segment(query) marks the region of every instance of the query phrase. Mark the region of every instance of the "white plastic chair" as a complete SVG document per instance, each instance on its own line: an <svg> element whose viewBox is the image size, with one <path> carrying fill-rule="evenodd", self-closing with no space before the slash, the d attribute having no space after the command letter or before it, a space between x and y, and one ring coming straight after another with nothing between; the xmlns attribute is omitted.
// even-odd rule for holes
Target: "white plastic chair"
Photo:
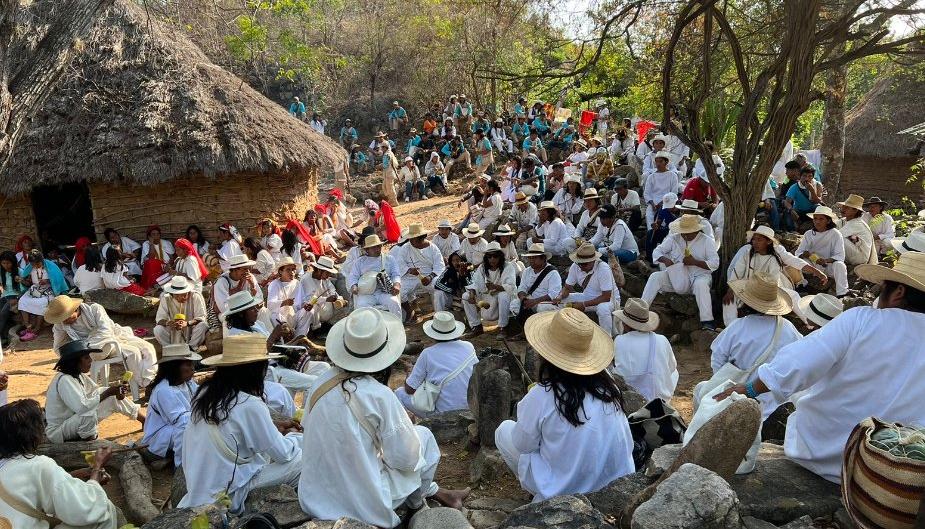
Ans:
<svg viewBox="0 0 925 529"><path fill-rule="evenodd" d="M100 349L110 357L100 360L92 360L90 374L92 379L102 386L109 386L109 366L113 364L122 364L126 371L128 370L125 361L121 345L118 341L113 339L104 342L100 345ZM140 393L139 385L137 377L133 377L129 384L133 400L138 402Z"/></svg>

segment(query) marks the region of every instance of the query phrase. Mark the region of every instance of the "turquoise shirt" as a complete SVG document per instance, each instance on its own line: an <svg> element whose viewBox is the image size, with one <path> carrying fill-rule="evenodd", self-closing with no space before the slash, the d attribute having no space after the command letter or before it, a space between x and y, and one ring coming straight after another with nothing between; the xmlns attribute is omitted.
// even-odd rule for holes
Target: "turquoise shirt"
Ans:
<svg viewBox="0 0 925 529"><path fill-rule="evenodd" d="M388 117L390 119L404 119L407 115L405 109L401 107L393 110L389 112Z"/></svg>
<svg viewBox="0 0 925 529"><path fill-rule="evenodd" d="M526 110L524 106L519 104L520 103L516 103L514 106L514 112L516 116L525 116L526 114Z"/></svg>
<svg viewBox="0 0 925 529"><path fill-rule="evenodd" d="M543 146L542 140L538 138L536 140L532 140L528 136L523 142L522 146L524 150L530 150L534 148L541 149Z"/></svg>

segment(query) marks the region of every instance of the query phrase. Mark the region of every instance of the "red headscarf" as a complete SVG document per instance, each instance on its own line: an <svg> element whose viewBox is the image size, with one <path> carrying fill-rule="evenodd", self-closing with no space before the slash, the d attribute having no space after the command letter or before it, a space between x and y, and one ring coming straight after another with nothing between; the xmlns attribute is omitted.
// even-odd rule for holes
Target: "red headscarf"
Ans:
<svg viewBox="0 0 925 529"><path fill-rule="evenodd" d="M293 219L289 219L286 225L286 229L294 232L303 244L308 244L315 255L324 255L319 241L312 237L303 223Z"/></svg>
<svg viewBox="0 0 925 529"><path fill-rule="evenodd" d="M157 231L162 232L162 231L159 225L154 224L149 226L148 226L146 230L146 238L150 236L151 232L156 230Z"/></svg>
<svg viewBox="0 0 925 529"><path fill-rule="evenodd" d="M181 238L174 243L175 248L182 248L197 261L202 279L208 278L209 271L193 243L187 239Z"/></svg>
<svg viewBox="0 0 925 529"><path fill-rule="evenodd" d="M314 207L314 211L319 214L322 215L329 215L327 207L323 204L316 204Z"/></svg>
<svg viewBox="0 0 925 529"><path fill-rule="evenodd" d="M34 240L31 236L25 234L20 236L15 245L16 252L22 252L24 251L23 247L23 243L28 240L28 241L32 242L33 249L35 247Z"/></svg>
<svg viewBox="0 0 925 529"><path fill-rule="evenodd" d="M344 195L342 190L338 189L334 189L330 191L329 195L334 197L341 201L345 200L344 199Z"/></svg>
<svg viewBox="0 0 925 529"><path fill-rule="evenodd" d="M74 261L77 268L85 264L85 260L86 250L92 243L90 239L86 237L79 237L75 243L75 252Z"/></svg>
<svg viewBox="0 0 925 529"><path fill-rule="evenodd" d="M387 201L383 200L380 204L380 208L376 215L375 220L377 224L381 218L384 222L386 238L390 243L396 243L400 237L401 229L392 207Z"/></svg>

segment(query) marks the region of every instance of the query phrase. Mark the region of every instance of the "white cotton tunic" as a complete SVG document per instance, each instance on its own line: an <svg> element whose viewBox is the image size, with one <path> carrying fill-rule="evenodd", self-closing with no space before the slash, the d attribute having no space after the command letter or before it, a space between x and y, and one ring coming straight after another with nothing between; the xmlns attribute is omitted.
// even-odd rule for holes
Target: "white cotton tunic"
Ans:
<svg viewBox="0 0 925 529"><path fill-rule="evenodd" d="M553 267L551 271L547 274L531 295L529 291L542 271L536 272L532 267L528 266L522 273L518 291L527 294L529 299L537 299L546 296L553 299L560 295L562 287L562 281L560 273ZM546 265L551 267L553 265Z"/></svg>
<svg viewBox="0 0 925 529"><path fill-rule="evenodd" d="M239 392L228 414L228 418L216 426L193 416L184 434L183 441L183 466L188 493L179 501L178 508L195 507L214 504L216 495L228 489L232 502L232 511L237 512L242 507L247 491L246 485L270 462L284 463L302 456L297 436L282 436L272 421L268 407L260 398ZM240 459L236 467L233 458L226 457L223 450L216 447L209 432L209 428L217 428L222 439L231 451L236 451Z"/></svg>
<svg viewBox="0 0 925 529"><path fill-rule="evenodd" d="M562 215L571 218L580 214L583 209L584 200L581 195L575 196L566 192L564 187L557 191L553 198L553 201Z"/></svg>
<svg viewBox="0 0 925 529"><path fill-rule="evenodd" d="M435 278L441 276L445 268L445 262L442 254L436 245L428 243L425 247L420 249L415 247L409 242L398 261L399 271L404 272L411 268L417 268L420 275L416 277L409 275L402 277L402 281L417 281L419 277L425 277L431 275Z"/></svg>
<svg viewBox="0 0 925 529"><path fill-rule="evenodd" d="M154 388L149 399L147 416L144 426L144 435L139 444L147 445L149 451L162 458L166 457L169 450L173 450L174 463L177 468L182 465L182 446L183 436L190 417L192 399L199 386L193 381L184 382L176 386L171 386L167 380L163 379Z"/></svg>
<svg viewBox="0 0 925 529"><path fill-rule="evenodd" d="M557 217L551 221L547 221L536 227L536 234L543 238L544 250L556 255L562 255L566 250L564 242L570 238L570 231L562 219Z"/></svg>
<svg viewBox="0 0 925 529"><path fill-rule="evenodd" d="M661 204L664 195L668 193L676 193L679 186L679 181L678 174L674 171L669 170L664 172L653 172L647 176L643 193L643 197L646 203L650 203Z"/></svg>
<svg viewBox="0 0 925 529"><path fill-rule="evenodd" d="M584 272L576 262L570 266L566 280L566 285L572 287L581 286L589 275L593 276L584 288L583 292L588 300L599 296L606 291L610 291L612 301L619 301L619 291L615 289L613 274L609 264L602 261L598 260L593 268L588 272Z"/></svg>
<svg viewBox="0 0 925 529"><path fill-rule="evenodd" d="M439 233L434 235L431 241L439 250L444 259L449 259L450 255L460 249L461 242L459 236L456 234L451 232L448 237L444 238Z"/></svg>
<svg viewBox="0 0 925 529"><path fill-rule="evenodd" d="M38 455L31 457L16 457L0 460L0 483L12 497L37 510L54 516L63 522L57 527L91 527L95 529L115 529L117 525L116 511L101 485L95 481L83 481L72 476L49 457ZM49 524L21 513L0 500L0 517L9 521L14 529L49 529Z"/></svg>
<svg viewBox="0 0 925 529"><path fill-rule="evenodd" d="M175 262L175 268L177 273L186 277L190 282L194 291L201 294L202 290L203 277L197 260L193 256L189 255L184 258L177 258Z"/></svg>
<svg viewBox="0 0 925 529"><path fill-rule="evenodd" d="M274 321L281 323L286 322L290 322L301 309L303 302L299 281L294 279L290 281L286 282L277 279L269 284L267 291L267 306ZM294 303L290 306L283 306L282 303L291 298Z"/></svg>
<svg viewBox="0 0 925 529"><path fill-rule="evenodd" d="M802 271L809 263L788 252L783 246L776 244L774 248L776 254L780 261L771 254L762 255L751 251L751 244L746 244L741 247L732 259L727 271L727 280L748 279L756 272L762 272L777 278L779 287L792 288L792 283L784 271L784 266L790 266Z"/></svg>
<svg viewBox="0 0 925 529"><path fill-rule="evenodd" d="M805 233L797 249L794 253L798 256L807 251L820 257L837 261L845 261L845 254L844 239L840 231L834 228L822 232L818 232L814 230L810 230Z"/></svg>
<svg viewBox="0 0 925 529"><path fill-rule="evenodd" d="M846 311L812 334L780 350L774 360L758 369L758 376L779 400L784 401L796 393L808 390L796 403L796 411L789 417L784 446L785 454L797 463L828 480L839 484L845 444L853 428L863 419L873 416L910 425L925 425L925 339L925 315L900 309L881 309L858 307Z"/></svg>
<svg viewBox="0 0 925 529"><path fill-rule="evenodd" d="M515 205L511 210L510 218L512 223L519 229L523 229L527 227L536 226L538 223L538 211L536 205L528 202L526 211L522 211L519 206Z"/></svg>
<svg viewBox="0 0 925 529"><path fill-rule="evenodd" d="M873 218L869 213L865 212L861 218L867 223L877 242L878 246L882 253L890 249L889 241L896 237L893 218L888 214L882 213Z"/></svg>
<svg viewBox="0 0 925 529"><path fill-rule="evenodd" d="M648 401L658 398L670 403L679 379L676 359L669 341L665 336L653 332L630 331L614 338L614 373L621 376L627 384L635 389Z"/></svg>
<svg viewBox="0 0 925 529"><path fill-rule="evenodd" d="M102 281L105 287L111 289L123 289L130 286L132 283L125 275L128 270L122 264L117 264L113 272L107 271L105 267L102 269L101 276Z"/></svg>
<svg viewBox="0 0 925 529"><path fill-rule="evenodd" d="M860 218L855 218L850 220L843 222L839 230L844 238L845 254L845 262L850 265L865 264L877 264L877 253L874 236L866 222ZM858 238L858 243L853 242L848 238L855 236Z"/></svg>
<svg viewBox="0 0 925 529"><path fill-rule="evenodd" d="M558 414L552 390L542 384L533 387L517 405L517 420L512 433L513 446L520 452L517 474L523 488L534 495L533 502L539 502L558 495L593 492L600 489L619 477L636 472L632 456L633 442L626 415L615 403L605 403L586 393L579 419L585 424L575 427Z"/></svg>
<svg viewBox="0 0 925 529"><path fill-rule="evenodd" d="M602 225L599 219L596 221L598 226L596 231L590 242L597 248L602 249L606 248L613 252L620 250L626 250L638 253L638 245L636 240L628 225L621 219L615 219L613 223L609 228Z"/></svg>
<svg viewBox="0 0 925 529"><path fill-rule="evenodd" d="M480 265L482 262L484 255L488 248L488 243L485 239L480 237L474 245L468 238L462 240L460 244L460 250L470 264Z"/></svg>
<svg viewBox="0 0 925 529"><path fill-rule="evenodd" d="M719 267L719 258L714 240L699 231L693 241L687 241L679 234L669 234L662 243L657 246L653 252L652 260L657 262L663 256L667 257L674 263L681 263L685 256L685 250L689 251L690 255L697 260L703 261L707 264L708 270L697 266L685 266L692 280L697 277L710 274Z"/></svg>
<svg viewBox="0 0 925 529"><path fill-rule="evenodd" d="M368 272L379 272L383 270L383 264L386 275L390 278L393 283L400 283L400 278L401 274L397 263L392 255L386 255L384 261L381 256L375 257L363 255L358 257L354 262L347 278L347 285L352 286L358 284L361 276Z"/></svg>
<svg viewBox="0 0 925 529"><path fill-rule="evenodd" d="M439 342L423 350L415 363L411 373L405 383L413 389L418 389L425 380L437 385L441 384L447 376L464 363L468 366L443 387L435 404L435 414L455 410L468 409L467 393L470 379L473 369L478 360L475 355L475 348L469 341L454 340L446 342Z"/></svg>
<svg viewBox="0 0 925 529"><path fill-rule="evenodd" d="M74 277L74 283L78 290L78 291L82 293L97 289L104 288L101 272L97 271L95 272L87 270L86 265L81 265L76 271Z"/></svg>

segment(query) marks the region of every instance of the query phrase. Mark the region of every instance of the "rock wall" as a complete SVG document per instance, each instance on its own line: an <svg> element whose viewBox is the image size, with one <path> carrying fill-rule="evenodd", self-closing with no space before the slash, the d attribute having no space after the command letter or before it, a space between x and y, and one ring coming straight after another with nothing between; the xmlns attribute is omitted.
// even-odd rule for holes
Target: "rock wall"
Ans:
<svg viewBox="0 0 925 529"><path fill-rule="evenodd" d="M35 238L37 234L37 229L30 196L26 195L12 197L0 196L0 233L0 248L12 250L17 239L23 234L28 234Z"/></svg>

